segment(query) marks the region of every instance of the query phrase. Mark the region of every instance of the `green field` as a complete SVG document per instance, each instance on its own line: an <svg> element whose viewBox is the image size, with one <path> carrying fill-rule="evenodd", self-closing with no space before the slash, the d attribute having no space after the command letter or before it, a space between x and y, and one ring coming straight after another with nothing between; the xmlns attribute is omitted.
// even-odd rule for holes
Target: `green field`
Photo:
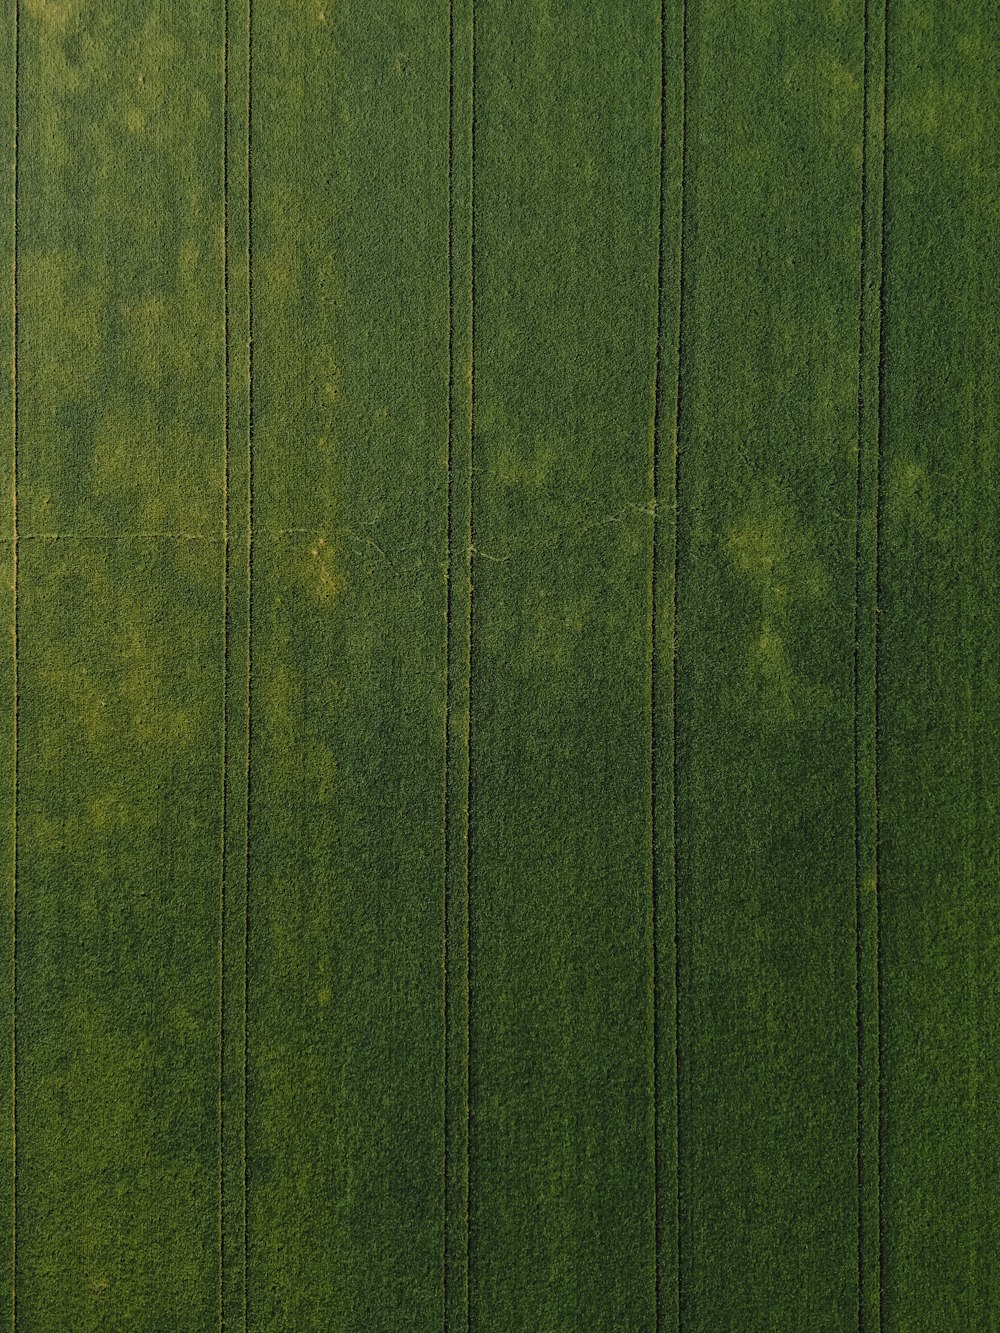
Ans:
<svg viewBox="0 0 1000 1333"><path fill-rule="evenodd" d="M15 1333L235 1330L490 1333L985 1333L1000 1328L1000 629L1000 95L1000 7L978 0L8 0L0 14L0 242L7 257L0 365L0 686L0 1005L10 1021L0 1069L0 1302Z"/></svg>

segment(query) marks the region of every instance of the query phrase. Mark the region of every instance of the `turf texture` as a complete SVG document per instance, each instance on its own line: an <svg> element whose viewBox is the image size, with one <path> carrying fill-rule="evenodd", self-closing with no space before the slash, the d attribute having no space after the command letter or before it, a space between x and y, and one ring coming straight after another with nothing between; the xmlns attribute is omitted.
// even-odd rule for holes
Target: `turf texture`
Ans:
<svg viewBox="0 0 1000 1333"><path fill-rule="evenodd" d="M0 1302L16 1330L342 1330L972 1333L1000 1328L1000 945L998 532L1000 10L982 0L183 0L8 0L0 15L0 238L8 261L0 339L0 620L1 997L9 1037L0 1066Z"/></svg>

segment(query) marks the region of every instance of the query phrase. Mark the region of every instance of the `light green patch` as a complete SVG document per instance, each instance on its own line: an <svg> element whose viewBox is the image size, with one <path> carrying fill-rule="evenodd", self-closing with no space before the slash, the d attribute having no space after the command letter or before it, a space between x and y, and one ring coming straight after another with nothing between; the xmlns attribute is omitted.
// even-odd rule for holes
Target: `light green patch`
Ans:
<svg viewBox="0 0 1000 1333"><path fill-rule="evenodd" d="M912 459L907 460L901 459L890 473L887 486L887 500L900 521L915 524L917 531L930 537L934 535L936 520L933 507L931 484L925 467Z"/></svg>
<svg viewBox="0 0 1000 1333"><path fill-rule="evenodd" d="M73 18L77 17L81 8L79 0L24 0L26 10L29 15L58 30L65 31Z"/></svg>
<svg viewBox="0 0 1000 1333"><path fill-rule="evenodd" d="M320 535L309 545L307 558L304 563L304 580L314 599L324 606L332 606L337 600L346 587L346 579L338 556L333 546L326 536Z"/></svg>
<svg viewBox="0 0 1000 1333"><path fill-rule="evenodd" d="M800 610L829 598L829 581L821 564L815 556L810 539L776 501L766 506L757 504L741 525L730 531L727 544L732 563L741 576L748 581L759 604L759 626L749 644L749 660L754 673L776 691L785 713L803 708L813 703L813 692L798 668L795 644L795 626Z"/></svg>
<svg viewBox="0 0 1000 1333"><path fill-rule="evenodd" d="M820 563L815 557L810 539L777 505L772 505L762 514L763 505L757 505L742 523L730 531L727 541L729 552L737 570L747 578L765 605L786 603L790 600L803 599L814 601L823 598L828 593L828 580Z"/></svg>
<svg viewBox="0 0 1000 1333"><path fill-rule="evenodd" d="M792 713L793 689L793 678L782 635L775 630L769 620L765 620L762 630L751 650L751 659L761 676L771 684L780 696L785 714Z"/></svg>
<svg viewBox="0 0 1000 1333"><path fill-rule="evenodd" d="M151 402L142 400L129 403L111 403L105 409L96 427L92 459L92 478L95 489L99 494L117 496L134 492L143 486L152 442L156 439L158 424L156 412ZM134 465L126 467L122 465L122 458L143 459L145 465L141 470Z"/></svg>
<svg viewBox="0 0 1000 1333"><path fill-rule="evenodd" d="M499 480L503 485L541 492L547 484L552 470L553 450L550 445L537 440L533 453L517 453L508 447L499 447L496 452L496 466Z"/></svg>
<svg viewBox="0 0 1000 1333"><path fill-rule="evenodd" d="M833 121L858 120L861 89L857 70L838 58L826 47L806 53L787 67L784 77L786 86L810 86L822 100L825 112Z"/></svg>
<svg viewBox="0 0 1000 1333"><path fill-rule="evenodd" d="M88 281L99 275L102 266L99 258L90 266L79 256L69 251L29 251L23 258L20 279L23 290L31 293L31 303L26 313L32 326L43 332L32 343L32 371L43 383L60 384L60 393L69 399L85 396L93 390L95 373L102 351L99 304L93 301Z"/></svg>

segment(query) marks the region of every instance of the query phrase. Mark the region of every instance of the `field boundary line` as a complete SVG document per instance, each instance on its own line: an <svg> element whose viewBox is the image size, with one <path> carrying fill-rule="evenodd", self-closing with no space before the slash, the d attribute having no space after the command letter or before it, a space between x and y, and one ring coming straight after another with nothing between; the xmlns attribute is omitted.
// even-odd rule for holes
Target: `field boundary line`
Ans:
<svg viewBox="0 0 1000 1333"><path fill-rule="evenodd" d="M11 1240L11 1309L12 1329L17 1329L18 1168L17 1066L18 901L19 742L19 548L18 505L19 426L18 355L19 327L18 304L19 144L20 124L20 0L15 0L13 8L14 40L14 92L12 239L12 347L11 353L12 437L11 512L12 530L12 684L13 706L12 732L12 880L11 989L11 1189L12 1217Z"/></svg>

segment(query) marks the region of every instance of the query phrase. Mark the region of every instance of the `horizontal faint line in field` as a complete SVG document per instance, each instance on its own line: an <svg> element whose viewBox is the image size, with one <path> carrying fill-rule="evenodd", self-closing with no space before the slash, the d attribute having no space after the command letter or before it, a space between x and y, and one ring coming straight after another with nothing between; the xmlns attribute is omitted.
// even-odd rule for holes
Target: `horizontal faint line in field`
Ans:
<svg viewBox="0 0 1000 1333"><path fill-rule="evenodd" d="M19 541L34 540L81 540L104 541L127 540L162 540L199 541L208 543L223 544L227 539L223 534L143 531L137 532L118 531L114 532L32 532L19 534ZM309 528L290 528L271 530L255 530L254 538L280 538L288 536L314 536L323 529L318 526ZM246 534L230 533L228 538L229 542L238 542ZM10 544L12 539L8 537L0 537L0 544Z"/></svg>

